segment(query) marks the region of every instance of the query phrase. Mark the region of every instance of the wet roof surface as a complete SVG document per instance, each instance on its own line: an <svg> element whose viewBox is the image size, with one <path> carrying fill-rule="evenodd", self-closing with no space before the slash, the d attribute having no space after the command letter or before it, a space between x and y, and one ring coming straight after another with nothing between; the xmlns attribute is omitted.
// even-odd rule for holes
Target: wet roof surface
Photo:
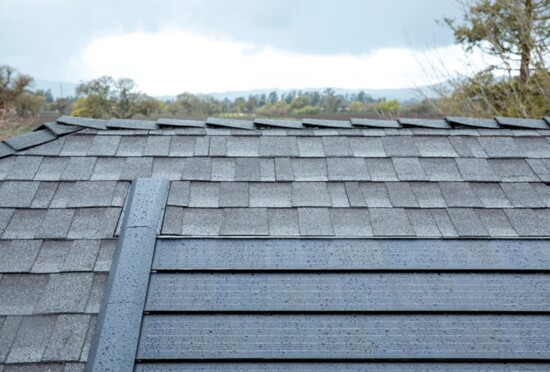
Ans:
<svg viewBox="0 0 550 372"><path fill-rule="evenodd" d="M0 145L0 281L0 314L0 370L42 363L55 370L81 369L87 359L89 345L115 247L117 227L132 179L139 177L163 178L172 181L160 235L192 237L265 237L396 238L427 239L456 238L504 239L545 238L550 237L550 133L547 122L497 118L492 122L449 118L444 123L402 119L386 123L359 121L270 121L259 119L255 123L223 119L209 119L204 122L167 119L156 121L110 121L65 117L30 134L10 139ZM496 284L510 288L523 285L522 277L518 282L505 280ZM537 305L548 311L543 299Z"/></svg>

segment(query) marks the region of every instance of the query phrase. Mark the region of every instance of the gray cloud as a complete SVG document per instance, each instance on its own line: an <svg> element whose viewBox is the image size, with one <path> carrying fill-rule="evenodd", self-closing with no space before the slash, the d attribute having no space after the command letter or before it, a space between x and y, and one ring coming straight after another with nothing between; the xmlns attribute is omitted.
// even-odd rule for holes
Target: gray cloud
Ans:
<svg viewBox="0 0 550 372"><path fill-rule="evenodd" d="M9 9L0 13L1 62L15 65L24 71L42 78L59 79L66 68L68 60L75 56L95 37L116 32L129 32L138 30L153 31L166 27L183 29L215 37L220 37L309 54L336 54L343 53L360 54L384 47L398 47L440 45L448 45L453 41L451 32L437 25L434 21L444 16L458 17L459 11L453 0L219 0L158 0L154 2L126 0L4 0L3 9Z"/></svg>

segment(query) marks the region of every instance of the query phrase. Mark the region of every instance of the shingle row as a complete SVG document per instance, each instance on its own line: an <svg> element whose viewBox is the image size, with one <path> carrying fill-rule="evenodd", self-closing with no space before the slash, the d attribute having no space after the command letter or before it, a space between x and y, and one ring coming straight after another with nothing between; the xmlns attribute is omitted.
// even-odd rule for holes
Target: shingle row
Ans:
<svg viewBox="0 0 550 372"><path fill-rule="evenodd" d="M550 158L550 143L547 137L487 137L413 136L354 137L338 136L309 137L305 136L255 136L147 136L143 135L125 136L116 135L106 136L94 136L77 134L28 150L27 154L38 155L63 156L134 157L153 156L158 157L222 156L235 157L471 157L494 158Z"/></svg>
<svg viewBox="0 0 550 372"><path fill-rule="evenodd" d="M93 182L89 181L54 182L38 181L5 181L0 183L0 206L12 208L64 208L87 207L102 207L113 206L122 207L130 185L130 182L102 181Z"/></svg>
<svg viewBox="0 0 550 372"><path fill-rule="evenodd" d="M421 158L321 158L210 158L206 157L180 158L129 157L123 158L68 157L15 156L0 162L0 180L73 181L129 181L138 177L152 177L172 180L239 181L389 181L397 180L410 181L476 181L499 182L550 182L550 159L531 159Z"/></svg>
<svg viewBox="0 0 550 372"><path fill-rule="evenodd" d="M63 314L61 315L7 316L0 324L0 363L6 363L4 371L36 371L40 370L57 371L78 371L83 370L83 365L76 362L83 362L87 360L93 331L96 320L95 316L83 314ZM73 362L75 363L28 365L23 363L51 362Z"/></svg>
<svg viewBox="0 0 550 372"><path fill-rule="evenodd" d="M113 237L119 218L121 208L109 208L51 209L18 209L4 208L0 209L1 218L0 226L3 239L109 239Z"/></svg>
<svg viewBox="0 0 550 372"><path fill-rule="evenodd" d="M3 300L0 306L0 315L21 315L67 313L98 313L101 300L106 281L107 274L79 273L63 273L61 274L42 274L36 275L14 274L4 274L0 283L0 290Z"/></svg>
<svg viewBox="0 0 550 372"><path fill-rule="evenodd" d="M493 238L516 237L550 237L550 209L490 209L468 208L429 209L409 208L262 208L197 208L167 207L162 228L162 235L211 236L215 235L228 236L304 236L419 237L431 238L446 237L489 237Z"/></svg>
<svg viewBox="0 0 550 372"><path fill-rule="evenodd" d="M363 127L386 128L414 127L448 129L459 127L489 128L510 127L533 129L548 129L550 124L546 119L528 119L497 117L493 119L480 119L453 117L449 117L445 119L415 119L403 118L396 120L378 120L368 119L332 120L305 118L301 121L270 119L258 118L254 120L244 120L210 117L204 121L169 119L160 119L156 121L140 120L128 120L112 119L108 121L77 118L64 116L58 119L59 123L74 125L98 129L115 128L140 129L145 130L166 127L212 127L231 128L245 130L250 130L273 127L278 128L304 128L309 127L332 128L344 128Z"/></svg>
<svg viewBox="0 0 550 372"><path fill-rule="evenodd" d="M115 248L115 240L0 240L0 273L29 273L42 274L66 272L108 272L110 267Z"/></svg>
<svg viewBox="0 0 550 372"><path fill-rule="evenodd" d="M294 182L202 182L174 181L172 183L167 205L200 208L248 207L255 208L326 207L385 207L430 208L465 207L488 208L550 208L550 187L542 183L511 183L447 182Z"/></svg>

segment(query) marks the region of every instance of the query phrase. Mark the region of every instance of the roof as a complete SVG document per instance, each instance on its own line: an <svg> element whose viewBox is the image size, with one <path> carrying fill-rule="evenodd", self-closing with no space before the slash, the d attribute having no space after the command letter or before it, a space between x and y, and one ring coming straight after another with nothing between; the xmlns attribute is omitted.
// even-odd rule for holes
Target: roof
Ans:
<svg viewBox="0 0 550 372"><path fill-rule="evenodd" d="M538 255L516 256L528 239L550 238L550 119L530 120L508 118L482 119L448 118L444 120L401 119L397 121L376 121L358 118L347 121L307 119L296 121L259 119L252 121L210 118L205 121L162 119L155 121L125 120L103 120L63 117L31 133L3 141L0 148L0 299L0 371L33 366L55 370L80 370L86 362L121 223L121 216L132 180L139 177L171 180L159 238L240 238L245 245L249 238L292 239L298 238L343 239L404 239L408 241L509 240L519 264L532 265L539 276L524 278L521 266L514 269L519 278L547 289L547 262L539 258L550 256L544 239ZM546 324L549 319L545 291L539 296L537 314L528 313L526 324ZM510 319L480 312L477 319L490 321ZM514 364L514 368L536 368L549 366ZM501 274L493 273L489 280L499 280ZM224 368L215 363L204 367ZM489 260L481 262L493 270Z"/></svg>

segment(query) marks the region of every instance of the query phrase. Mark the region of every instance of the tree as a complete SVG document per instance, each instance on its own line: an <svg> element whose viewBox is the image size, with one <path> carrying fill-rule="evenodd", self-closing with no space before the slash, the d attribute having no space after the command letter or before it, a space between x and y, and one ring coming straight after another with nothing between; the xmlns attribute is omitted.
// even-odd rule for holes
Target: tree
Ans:
<svg viewBox="0 0 550 372"><path fill-rule="evenodd" d="M136 111L141 114L149 118L153 113L160 112L163 108L163 103L155 98L142 94L139 99L139 103L137 105Z"/></svg>
<svg viewBox="0 0 550 372"><path fill-rule="evenodd" d="M97 118L107 115L125 119L130 118L138 112L139 108L141 93L137 91L135 82L131 79L127 78L123 78L116 80L108 76L104 76L87 82L83 82L78 85L76 89L77 96L80 96L75 105L73 115L78 116L89 116Z"/></svg>
<svg viewBox="0 0 550 372"><path fill-rule="evenodd" d="M452 19L445 18L444 22L453 30L456 42L464 45L467 51L477 50L492 57L495 62L490 64L484 72L493 74L505 71L505 76L499 79L494 79L494 84L506 83L508 94L515 97L516 102L504 112L497 112L489 107L500 105L489 98L483 96L485 91L494 87L476 85L474 79L464 79L457 87L476 92L475 96L470 98L487 101L488 105L486 109L494 114L514 114L524 116L532 116L539 113L533 105L534 96L544 95L548 103L550 96L550 85L540 85L548 83L545 77L548 73L547 63L549 55L550 35L550 0L461 0L464 11L463 23L458 24ZM542 111L547 112L549 104ZM531 79L536 75L538 79Z"/></svg>
<svg viewBox="0 0 550 372"><path fill-rule="evenodd" d="M27 89L33 84L33 78L28 75L18 73L16 69L7 65L0 65L0 110L2 110L2 119L7 110L14 105L18 97L29 90Z"/></svg>
<svg viewBox="0 0 550 372"><path fill-rule="evenodd" d="M70 105L70 103L68 99L64 98L58 98L51 104L51 108L56 111L63 115L67 112Z"/></svg>
<svg viewBox="0 0 550 372"><path fill-rule="evenodd" d="M384 100L382 101L377 104L377 110L380 116L383 117L393 117L399 112L400 108L400 104L397 100L393 99L388 101Z"/></svg>
<svg viewBox="0 0 550 372"><path fill-rule="evenodd" d="M17 97L15 101L15 106L18 116L24 117L29 113L32 117L39 115L40 111L44 106L45 102L45 98L43 96L27 92L24 92Z"/></svg>

